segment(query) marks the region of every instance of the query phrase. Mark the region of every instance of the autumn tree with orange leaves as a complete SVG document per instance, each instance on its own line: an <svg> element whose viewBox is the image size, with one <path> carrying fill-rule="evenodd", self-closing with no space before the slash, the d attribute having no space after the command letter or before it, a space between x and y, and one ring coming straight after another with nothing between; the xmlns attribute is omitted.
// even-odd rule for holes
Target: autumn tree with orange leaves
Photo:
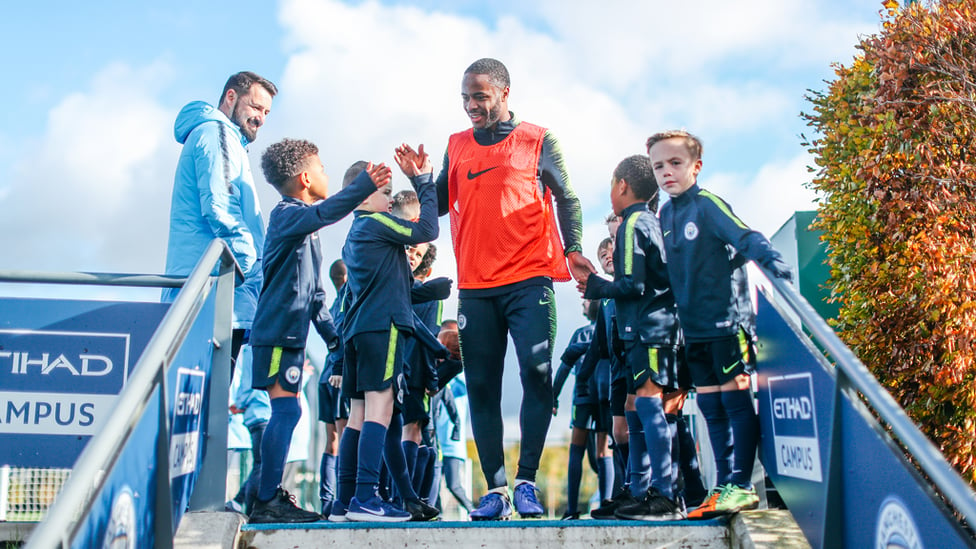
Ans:
<svg viewBox="0 0 976 549"><path fill-rule="evenodd" d="M818 135L807 144L816 158L815 178L807 185L821 196L815 227L824 231L831 267L832 298L842 305L836 325L839 334L970 483L976 485L976 220L976 0L944 0L900 8L893 2L885 4L883 31L860 41L861 54L848 66L838 66L826 92L810 92L813 113L804 115Z"/></svg>

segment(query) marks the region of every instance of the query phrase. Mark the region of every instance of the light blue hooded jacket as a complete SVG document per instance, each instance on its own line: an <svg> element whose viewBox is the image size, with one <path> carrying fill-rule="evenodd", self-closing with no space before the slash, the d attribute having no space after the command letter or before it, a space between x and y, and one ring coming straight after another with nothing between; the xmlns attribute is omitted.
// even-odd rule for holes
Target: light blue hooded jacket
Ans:
<svg viewBox="0 0 976 549"><path fill-rule="evenodd" d="M262 256L265 239L265 228L245 147L248 142L235 124L218 109L204 102L198 101L187 104L180 112L174 125L174 137L183 147L177 167L171 205L166 273L185 276L190 273L211 240L219 236L228 244L245 276L245 282L234 290L234 329L250 329L262 283ZM176 297L177 289L163 290L162 301L172 301Z"/></svg>

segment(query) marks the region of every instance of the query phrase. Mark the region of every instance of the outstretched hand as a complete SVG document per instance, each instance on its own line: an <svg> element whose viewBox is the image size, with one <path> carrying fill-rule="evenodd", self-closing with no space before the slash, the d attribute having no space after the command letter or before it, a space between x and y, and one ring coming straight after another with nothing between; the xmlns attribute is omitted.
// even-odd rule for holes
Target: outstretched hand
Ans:
<svg viewBox="0 0 976 549"><path fill-rule="evenodd" d="M414 177L423 173L433 173L433 168L429 156L424 150L424 146L422 143L415 151L409 144L404 143L395 149L395 159L400 168L407 177Z"/></svg>
<svg viewBox="0 0 976 549"><path fill-rule="evenodd" d="M366 171L370 178L373 182L377 189L389 184L392 180L392 170L383 163L376 165L369 163L366 168Z"/></svg>
<svg viewBox="0 0 976 549"><path fill-rule="evenodd" d="M586 281L591 273L597 272L593 264L579 252L570 252L567 256L568 263L570 271L574 279L581 285L585 286Z"/></svg>

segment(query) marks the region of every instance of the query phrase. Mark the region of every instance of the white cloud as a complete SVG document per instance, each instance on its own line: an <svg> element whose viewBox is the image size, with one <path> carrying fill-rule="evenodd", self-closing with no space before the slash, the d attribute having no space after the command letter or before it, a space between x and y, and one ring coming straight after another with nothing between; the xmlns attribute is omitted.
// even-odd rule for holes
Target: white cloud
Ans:
<svg viewBox="0 0 976 549"><path fill-rule="evenodd" d="M169 191L172 185L174 146L169 148L172 114L156 102L154 91L168 72L167 66L156 64L140 69L114 64L97 73L86 90L69 93L50 111L43 135L23 149L24 155L13 169L12 181L6 188L4 203L12 205L0 220L0 234L7 234L2 268L40 270L161 271L165 249Z"/></svg>

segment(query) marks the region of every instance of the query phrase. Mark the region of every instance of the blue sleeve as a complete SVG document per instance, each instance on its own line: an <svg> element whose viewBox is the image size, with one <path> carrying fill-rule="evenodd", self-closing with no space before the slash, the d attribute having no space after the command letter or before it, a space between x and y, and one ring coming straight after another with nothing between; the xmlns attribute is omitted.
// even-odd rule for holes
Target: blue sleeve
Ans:
<svg viewBox="0 0 976 549"><path fill-rule="evenodd" d="M435 190L429 174L423 174L411 179L419 199L421 208L419 219L415 222L398 218L386 212L377 212L365 216L377 222L371 229L375 237L381 240L395 244L410 245L434 241L437 237L439 230L436 212L437 207Z"/></svg>
<svg viewBox="0 0 976 549"><path fill-rule="evenodd" d="M554 377L553 384L553 391L554 405L558 400L559 396L564 385L572 368L572 363L568 364L565 362L561 362Z"/></svg>
<svg viewBox="0 0 976 549"><path fill-rule="evenodd" d="M228 245L245 276L249 275L257 264L258 255L253 236L245 222L240 200L240 192L234 193L232 175L242 171L241 158L232 158L227 141L228 137L222 123L212 123L201 126L198 132L194 132L195 142L186 142L185 147L192 145L195 171L198 175L196 183L201 213L214 234L225 241Z"/></svg>
<svg viewBox="0 0 976 549"><path fill-rule="evenodd" d="M435 182L437 194L438 211L438 215L442 216L448 213L449 209L449 190L448 181L449 161L447 149L445 149L442 166L438 176Z"/></svg>
<svg viewBox="0 0 976 549"><path fill-rule="evenodd" d="M594 334L594 338L590 343L583 357L576 375L576 381L577 385L587 385L592 376L601 357L601 346L598 335Z"/></svg>
<svg viewBox="0 0 976 549"><path fill-rule="evenodd" d="M356 177L352 183L336 194L307 208L286 208L281 211L281 217L279 227L283 238L303 237L325 226L335 223L353 211L362 201L373 193L376 189L375 185L364 170Z"/></svg>
<svg viewBox="0 0 976 549"><path fill-rule="evenodd" d="M767 268L774 262L783 260L781 255L762 234L749 228L733 213L730 206L719 197L707 191L702 190L699 194L700 200L700 206L709 224L710 228L718 239L731 246L745 257L758 263L762 266Z"/></svg>
<svg viewBox="0 0 976 549"><path fill-rule="evenodd" d="M631 213L618 228L614 253L615 276L612 282L604 279L595 273L591 273L587 280L584 297L590 299L604 298L623 299L640 297L644 291L646 275L645 251L641 241L643 236L636 228L640 213Z"/></svg>
<svg viewBox="0 0 976 549"><path fill-rule="evenodd" d="M340 338L332 316L326 304L326 296L324 290L320 287L315 293L313 297L312 310L312 322L317 332L326 344L330 351L336 349Z"/></svg>

